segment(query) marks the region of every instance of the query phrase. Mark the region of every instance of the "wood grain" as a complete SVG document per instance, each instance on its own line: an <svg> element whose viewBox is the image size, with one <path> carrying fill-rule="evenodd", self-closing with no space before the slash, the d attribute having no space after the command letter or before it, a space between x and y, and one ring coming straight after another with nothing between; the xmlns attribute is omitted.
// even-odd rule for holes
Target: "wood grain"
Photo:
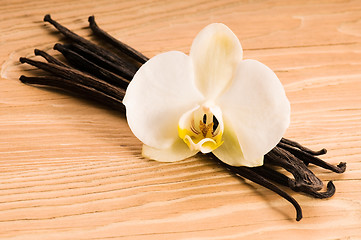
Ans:
<svg viewBox="0 0 361 240"><path fill-rule="evenodd" d="M92 1L81 0L51 1L4 1L0 5L0 60L1 66L0 93L0 239L247 239L316 239L361 239L361 28L361 2L337 0L311 1L201 1L112 1L108 0ZM23 85L17 80L20 74L33 74L35 69L18 64L19 56L32 56L34 48L51 51L53 45L61 36L41 20L46 13L83 36L92 39L87 23L87 16L95 15L98 23L113 35L151 57L158 53L170 50L179 50L187 53L194 36L206 25L213 22L222 22L229 26L241 40L245 57L259 60L274 70L284 85L292 106L292 124L285 135L315 149L326 147L329 151L325 158L329 162L336 164L341 161L347 161L347 172L340 175L315 167L311 168L324 181L333 180L337 189L335 196L326 200L315 199L287 190L303 206L304 220L296 223L294 209L290 204L272 192L248 181L237 179L202 155L180 162L168 164L143 159L140 154L141 144L130 131L123 116L118 112L106 109L100 105L56 91Z"/></svg>

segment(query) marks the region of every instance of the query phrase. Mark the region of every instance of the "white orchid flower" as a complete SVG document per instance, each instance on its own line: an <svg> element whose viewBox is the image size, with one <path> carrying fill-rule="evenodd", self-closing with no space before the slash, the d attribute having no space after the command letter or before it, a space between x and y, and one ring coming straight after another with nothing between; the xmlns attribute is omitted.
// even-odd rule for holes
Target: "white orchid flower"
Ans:
<svg viewBox="0 0 361 240"><path fill-rule="evenodd" d="M134 135L144 143L142 152L143 156L156 160L170 162L184 159L194 155L199 152L206 153L212 152L218 158L229 165L253 167L263 165L263 156L278 144L289 124L290 118L290 105L282 85L273 71L263 64L255 60L242 60L243 51L239 40L229 28L223 24L216 23L206 26L194 39L189 56L177 51L172 51L160 54L152 58L140 67L127 89L123 102L126 107L127 121Z"/></svg>

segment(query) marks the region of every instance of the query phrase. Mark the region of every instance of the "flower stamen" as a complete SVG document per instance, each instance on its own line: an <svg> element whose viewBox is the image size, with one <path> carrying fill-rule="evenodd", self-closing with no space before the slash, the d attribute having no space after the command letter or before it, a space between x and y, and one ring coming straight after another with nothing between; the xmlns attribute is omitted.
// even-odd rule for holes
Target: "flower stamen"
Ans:
<svg viewBox="0 0 361 240"><path fill-rule="evenodd" d="M208 103L193 109L185 113L180 119L178 128L178 132L179 136L188 146L192 150L197 150L203 153L208 153L219 147L223 142L222 138L223 130L223 125L222 116L216 113L220 112L216 106L209 107Z"/></svg>

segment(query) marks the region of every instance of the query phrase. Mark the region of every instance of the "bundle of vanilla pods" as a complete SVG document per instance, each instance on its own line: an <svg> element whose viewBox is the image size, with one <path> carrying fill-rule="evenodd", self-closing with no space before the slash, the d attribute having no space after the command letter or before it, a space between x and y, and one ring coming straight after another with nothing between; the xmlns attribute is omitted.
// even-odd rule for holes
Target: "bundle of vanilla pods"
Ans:
<svg viewBox="0 0 361 240"><path fill-rule="evenodd" d="M22 83L59 88L85 98L94 100L104 104L109 107L125 112L125 108L122 102L127 86L140 66L148 60L144 55L127 45L119 41L97 26L93 15L89 17L89 25L94 35L106 44L112 46L112 51L107 49L81 37L52 19L50 15L46 15L43 20L48 22L67 38L68 44L55 43L54 49L62 53L67 62L63 62L41 50L35 49L35 55L41 56L47 61L39 61L28 58L20 58L20 62L29 64L45 71L44 75L32 77L20 76ZM321 191L324 183L307 167L310 163L337 173L343 173L346 168L346 162L341 162L335 167L316 156L327 153L326 149L315 151L309 149L294 141L282 138L278 145L264 156L264 165L259 167L239 167L231 166L222 162L213 155L209 154L209 158L217 161L221 165L236 175L248 179L273 191L292 203L297 213L296 221L302 220L302 212L301 208L295 199L274 184L280 184L298 192L302 192L316 198L328 198L334 195L335 187L332 181L328 182L326 191ZM292 174L293 179L276 170L279 166Z"/></svg>

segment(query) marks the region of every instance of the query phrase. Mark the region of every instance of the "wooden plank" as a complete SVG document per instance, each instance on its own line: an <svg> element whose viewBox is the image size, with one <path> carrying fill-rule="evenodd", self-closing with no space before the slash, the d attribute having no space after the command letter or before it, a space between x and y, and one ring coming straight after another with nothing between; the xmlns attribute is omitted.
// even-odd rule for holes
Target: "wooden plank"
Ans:
<svg viewBox="0 0 361 240"><path fill-rule="evenodd" d="M4 1L0 7L0 60L1 66L0 95L0 238L9 239L227 239L290 239L361 239L361 234L361 146L361 5L360 1L259 1L150 1L71 0L63 1L17 1ZM348 172L340 175L314 167L313 171L324 181L333 180L337 189L335 196L326 200L315 199L287 190L303 207L304 219L296 223L293 206L273 193L250 182L237 179L204 156L199 155L184 161L169 164L146 160L140 156L141 143L132 135L122 114L92 102L73 97L62 92L23 85L17 80L20 75L34 73L34 68L20 65L17 60L21 56L32 56L33 49L37 48L54 53L51 48L60 38L49 25L41 21L46 13L83 36L93 39L87 26L87 17L94 14L98 23L113 35L151 57L158 53L170 50L179 50L187 53L194 36L206 25L213 22L222 22L228 25L242 41L245 57L259 60L274 70L284 85L292 106L292 124L285 135L316 149L324 147L330 150L324 159L334 164L347 161Z"/></svg>

